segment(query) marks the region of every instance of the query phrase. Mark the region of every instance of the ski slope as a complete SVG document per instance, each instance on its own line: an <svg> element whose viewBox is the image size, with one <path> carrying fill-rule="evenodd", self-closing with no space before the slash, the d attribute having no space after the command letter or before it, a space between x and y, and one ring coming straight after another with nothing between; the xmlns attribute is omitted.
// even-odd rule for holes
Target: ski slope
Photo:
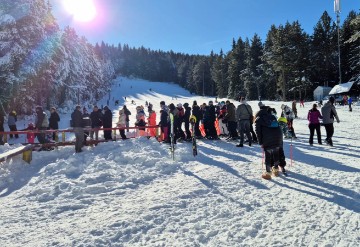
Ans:
<svg viewBox="0 0 360 247"><path fill-rule="evenodd" d="M287 158L288 177L281 176L268 181L261 179L262 167L262 151L259 145L236 147L237 142L198 140L198 157L192 157L191 143L177 143L174 162L171 158L168 145L144 137L108 143L102 143L93 148L85 147L83 153L75 154L74 147L62 147L54 151L33 153L33 160L29 166L18 157L0 164L0 246L190 246L360 246L360 186L359 107L354 105L352 113L346 107L336 106L341 123L335 123L334 147L314 145L309 147L306 115L314 102L305 102L305 108L298 107L299 118L293 122L298 139L284 141L285 154ZM117 122L118 111L125 103L132 113L130 124L134 124L137 105L145 105L145 101L151 102L159 118L159 103L162 99L167 103L192 103L194 99L200 104L215 99L193 95L176 85L168 83L158 83L118 77L110 94L97 104L105 105L108 99L114 115L113 122ZM61 128L68 128L69 112L61 115ZM264 102L280 111L280 105L285 102ZM14 147L0 146L1 153ZM258 102L249 102L256 112ZM114 107L115 99L120 99L120 106ZM322 128L323 140L326 129Z"/></svg>

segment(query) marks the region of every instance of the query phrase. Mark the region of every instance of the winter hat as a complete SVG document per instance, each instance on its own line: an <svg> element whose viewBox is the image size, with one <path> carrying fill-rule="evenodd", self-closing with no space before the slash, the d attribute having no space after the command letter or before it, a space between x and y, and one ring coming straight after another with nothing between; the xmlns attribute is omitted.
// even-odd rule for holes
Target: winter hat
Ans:
<svg viewBox="0 0 360 247"><path fill-rule="evenodd" d="M260 108L264 106L266 106L260 101L258 104L258 105Z"/></svg>
<svg viewBox="0 0 360 247"><path fill-rule="evenodd" d="M180 103L178 103L177 106L178 108L182 108L182 104Z"/></svg>
<svg viewBox="0 0 360 247"><path fill-rule="evenodd" d="M333 105L335 101L335 99L332 95L329 99L329 100Z"/></svg>

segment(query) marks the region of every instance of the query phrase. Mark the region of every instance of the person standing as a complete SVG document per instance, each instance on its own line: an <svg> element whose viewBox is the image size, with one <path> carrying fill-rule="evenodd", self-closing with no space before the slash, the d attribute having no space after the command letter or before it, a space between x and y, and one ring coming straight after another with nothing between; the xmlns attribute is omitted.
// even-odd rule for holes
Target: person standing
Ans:
<svg viewBox="0 0 360 247"><path fill-rule="evenodd" d="M104 107L103 124L103 128L112 128L112 113L108 106L106 106ZM104 139L107 140L112 140L112 130L104 130Z"/></svg>
<svg viewBox="0 0 360 247"><path fill-rule="evenodd" d="M72 125L75 135L76 139L75 146L75 152L77 153L82 152L82 150L84 139L83 119L83 116L81 110L81 106L79 105L77 105L74 111L71 115Z"/></svg>
<svg viewBox="0 0 360 247"><path fill-rule="evenodd" d="M229 136L227 139L229 139L236 140L238 136L236 129L237 124L236 117L236 110L235 105L228 100L227 99L226 104L227 110L224 118L227 122L228 126Z"/></svg>
<svg viewBox="0 0 360 247"><path fill-rule="evenodd" d="M255 126L255 130L257 134L259 144L263 149L265 154L265 158L266 172L262 176L262 178L267 179L271 179L271 175L278 176L279 170L279 166L281 166L283 173L286 173L284 168L285 164L285 160L283 150L283 137L282 132L275 116L271 113L271 109L264 107L256 114Z"/></svg>
<svg viewBox="0 0 360 247"><path fill-rule="evenodd" d="M57 112L55 107L51 107L50 111L49 126L50 129L55 130L59 129L59 127L58 123L60 120L59 114ZM52 137L53 140L56 141L58 140L57 133L58 132L53 132Z"/></svg>
<svg viewBox="0 0 360 247"><path fill-rule="evenodd" d="M312 109L309 110L307 118L309 122L309 127L310 133L309 144L312 145L313 145L313 140L315 129L316 131L316 132L318 140L318 144L322 145L321 136L320 123L319 119L321 119L323 118L320 112L317 108L317 104L313 104L313 105Z"/></svg>
<svg viewBox="0 0 360 247"><path fill-rule="evenodd" d="M151 107L151 110L149 110L148 123L149 126L156 126L156 113ZM148 128L147 130L151 137L156 137L156 128Z"/></svg>
<svg viewBox="0 0 360 247"><path fill-rule="evenodd" d="M126 116L124 108L120 110L119 111L119 118L117 123L117 127L120 128L120 135L123 140L127 139L127 138L125 134L126 120Z"/></svg>
<svg viewBox="0 0 360 247"><path fill-rule="evenodd" d="M47 130L49 125L49 120L48 122L47 114L44 112L42 107L41 106L37 106L36 109L36 115L35 126L36 130L40 131ZM36 135L39 142L39 143L43 144L47 142L49 142L48 141L45 136L47 135L44 133L37 133L37 135Z"/></svg>
<svg viewBox="0 0 360 247"><path fill-rule="evenodd" d="M167 106L166 106L164 101L161 101L160 104L160 109L161 107L160 114L160 120L159 124L161 131L161 132L163 136L163 142L169 142L169 134L168 136L169 131L168 128L169 130L168 110Z"/></svg>
<svg viewBox="0 0 360 247"><path fill-rule="evenodd" d="M324 105L321 109L322 114L323 118L323 124L325 128L326 132L326 138L325 140L328 145L333 146L332 135L333 137L334 132L334 128L333 124L334 122L334 118L336 119L337 123L340 123L339 117L338 116L334 105L335 101L335 98L331 96L328 102L324 104Z"/></svg>
<svg viewBox="0 0 360 247"><path fill-rule="evenodd" d="M295 115L290 107L286 105L282 104L281 106L282 112L281 116L282 116L286 117L289 131L289 135L290 133L292 138L297 138L295 132L293 125L293 121L295 117Z"/></svg>
<svg viewBox="0 0 360 247"><path fill-rule="evenodd" d="M349 111L352 112L352 97L350 96L349 95L348 100Z"/></svg>
<svg viewBox="0 0 360 247"><path fill-rule="evenodd" d="M89 129L91 129L91 122L90 115L87 110L86 107L83 107L83 113L82 117L83 121L83 126L81 127L84 127L84 142L83 140L84 145L86 145L86 141L88 136L89 136L90 132Z"/></svg>
<svg viewBox="0 0 360 247"><path fill-rule="evenodd" d="M190 123L191 108L188 103L184 103L183 105L185 109L184 121L185 127L186 138L189 142L191 140Z"/></svg>
<svg viewBox="0 0 360 247"><path fill-rule="evenodd" d="M195 134L195 138L199 139L203 138L202 137L200 129L200 121L202 121L203 117L202 111L201 110L199 105L198 107L197 101L193 101L192 110L192 116L193 114L196 118L195 127L194 125Z"/></svg>
<svg viewBox="0 0 360 247"><path fill-rule="evenodd" d="M103 116L101 112L96 105L95 107L94 105L93 110L90 115L91 122L91 126L92 130L90 132L90 137L93 141L94 137L94 133L95 135L95 140L98 141L98 137L99 129L101 128L102 124L102 120Z"/></svg>
<svg viewBox="0 0 360 247"><path fill-rule="evenodd" d="M236 119L238 120L238 124L240 132L240 143L235 146L239 147L243 147L244 139L244 135L245 133L247 137L249 142L249 146L253 145L252 144L252 139L250 131L250 120L251 120L253 116L253 112L251 107L246 101L244 97L241 97L240 102L236 110Z"/></svg>
<svg viewBox="0 0 360 247"><path fill-rule="evenodd" d="M17 131L16 123L17 119L16 113L15 111L11 111L9 114L8 119L8 124L10 131ZM15 138L19 138L19 135L18 134L14 134ZM13 134L9 134L10 138L13 138Z"/></svg>
<svg viewBox="0 0 360 247"><path fill-rule="evenodd" d="M123 106L124 112L124 113L126 116L126 128L127 128L126 132L129 132L129 120L130 122L129 117L130 114L131 116L131 112L128 110L126 105ZM126 101L126 96L125 99Z"/></svg>

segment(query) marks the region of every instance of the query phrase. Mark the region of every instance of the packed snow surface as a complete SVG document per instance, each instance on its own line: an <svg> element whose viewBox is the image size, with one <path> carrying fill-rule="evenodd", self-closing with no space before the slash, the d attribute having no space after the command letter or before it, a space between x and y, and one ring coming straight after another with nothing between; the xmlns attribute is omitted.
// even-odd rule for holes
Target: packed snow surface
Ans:
<svg viewBox="0 0 360 247"><path fill-rule="evenodd" d="M284 139L284 146L289 177L279 176L269 181L261 179L263 158L262 150L259 145L236 147L237 142L222 139L217 141L198 140L198 156L193 157L191 143L177 143L175 151L175 161L171 159L168 144L159 143L155 139L143 137L99 144L95 147L85 147L84 152L75 154L74 147L60 147L54 151L34 152L31 164L25 163L19 156L0 164L0 246L183 246L360 246L360 177L359 118L360 108L355 105L351 113L346 106L336 106L341 122L335 124L334 147L316 144L316 136L314 147L308 144L309 131L306 118L308 111L314 102L306 102L304 108L297 107L299 116L294 123L297 139ZM145 100L152 103L159 119L159 101L191 104L195 99L200 104L215 99L193 95L174 84L149 82L135 79L118 78L114 83L110 98L106 97L99 105L108 103L114 114L113 122L117 122L118 111L125 102L132 113L130 125L134 125L136 105L145 105ZM69 112L61 115L61 128L68 128ZM280 105L284 103L291 106L291 102L264 102L280 111ZM0 146L0 154L21 144ZM249 104L257 111L257 102L253 101ZM115 107L114 101L118 98L121 104ZM323 140L326 129L322 128Z"/></svg>

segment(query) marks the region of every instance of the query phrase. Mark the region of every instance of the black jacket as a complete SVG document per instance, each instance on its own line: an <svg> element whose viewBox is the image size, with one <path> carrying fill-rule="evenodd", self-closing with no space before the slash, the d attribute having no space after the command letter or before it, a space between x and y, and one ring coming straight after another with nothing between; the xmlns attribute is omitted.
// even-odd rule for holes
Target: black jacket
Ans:
<svg viewBox="0 0 360 247"><path fill-rule="evenodd" d="M82 114L80 110L76 110L76 108L72 114L71 113L72 127L83 127L83 118Z"/></svg>
<svg viewBox="0 0 360 247"><path fill-rule="evenodd" d="M282 132L280 127L269 127L269 124L272 119L272 118L276 118L273 115L267 112L267 109L262 109L257 113L257 117L255 121L255 129L259 144L259 145L263 145L264 150L265 149L269 149L283 146L283 137Z"/></svg>
<svg viewBox="0 0 360 247"><path fill-rule="evenodd" d="M98 111L95 111L91 112L90 116L91 122L91 127L94 128L98 128L102 126L103 116L99 109Z"/></svg>
<svg viewBox="0 0 360 247"><path fill-rule="evenodd" d="M192 116L193 114L196 118L197 123L198 122L203 119L203 114L199 106L197 105L193 105L192 108Z"/></svg>
<svg viewBox="0 0 360 247"><path fill-rule="evenodd" d="M109 110L105 110L103 117L103 127L106 128L112 128L112 112Z"/></svg>
<svg viewBox="0 0 360 247"><path fill-rule="evenodd" d="M57 112L52 112L54 113L51 113L49 120L49 128L52 129L57 129L59 128L58 123L60 120L60 118Z"/></svg>
<svg viewBox="0 0 360 247"><path fill-rule="evenodd" d="M185 123L189 123L189 121L191 113L191 107L187 106L186 108L185 106L185 110L184 121Z"/></svg>

